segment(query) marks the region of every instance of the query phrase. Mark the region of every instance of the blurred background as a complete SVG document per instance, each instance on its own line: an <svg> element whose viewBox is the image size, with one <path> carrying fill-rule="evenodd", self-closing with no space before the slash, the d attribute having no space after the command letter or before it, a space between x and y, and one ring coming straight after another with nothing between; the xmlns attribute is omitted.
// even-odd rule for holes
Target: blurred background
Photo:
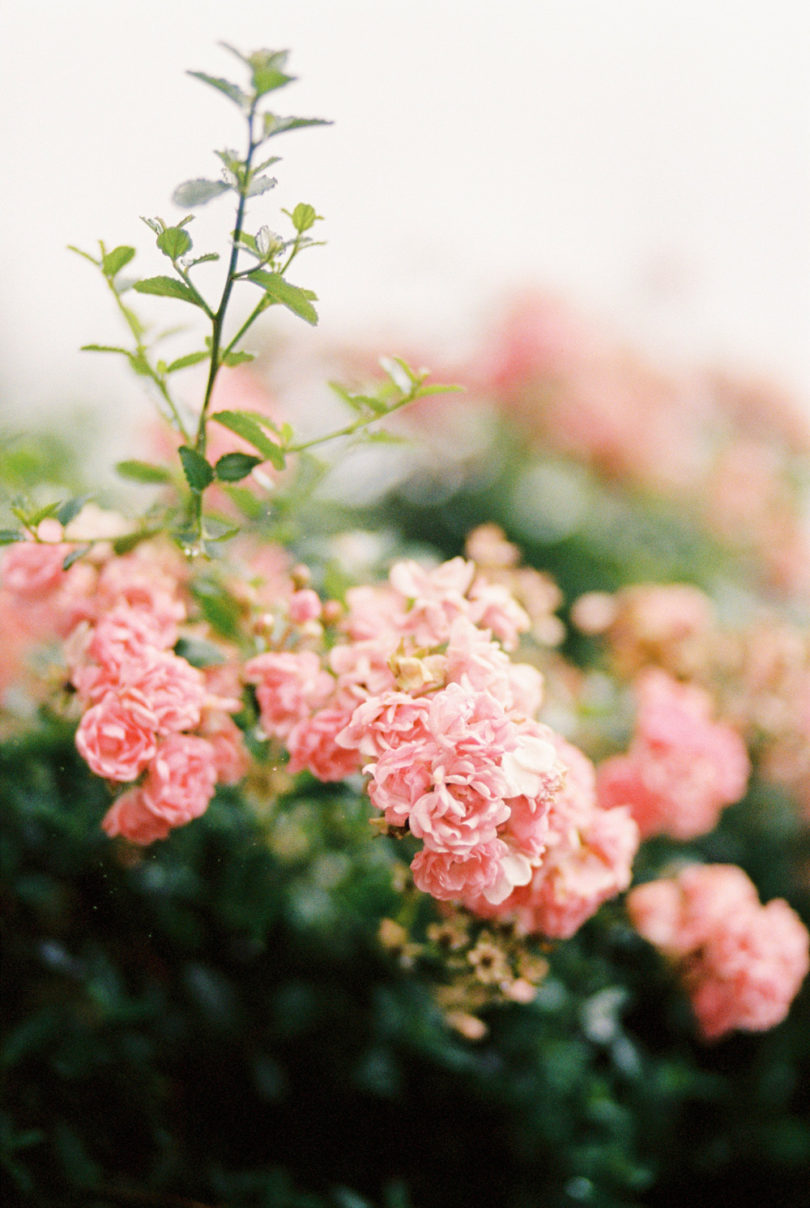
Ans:
<svg viewBox="0 0 810 1208"><path fill-rule="evenodd" d="M134 243L143 273L159 260L139 215L180 216L168 199L179 180L218 172L211 149L241 139L237 111L184 73L189 68L238 78L238 64L216 44L222 38L241 48L289 47L298 83L279 96L279 111L332 118L335 127L293 135L280 147L279 188L254 205L255 221L274 225L279 207L309 201L327 218L321 230L329 245L306 258L294 279L318 292L325 338L360 335L393 352L387 335L441 333L447 342L483 323L495 300L528 285L550 289L615 324L634 343L665 361L710 359L772 375L790 390L810 399L810 8L798 0L722 5L665 0L442 0L275 0L78 0L70 5L31 0L1 6L0 107L5 159L0 244L0 405L5 426L84 403L113 408L116 424L142 394L118 360L79 353L81 343L115 341L121 334L102 281L65 246ZM199 244L205 227L220 240L229 216L215 203L194 223Z"/></svg>

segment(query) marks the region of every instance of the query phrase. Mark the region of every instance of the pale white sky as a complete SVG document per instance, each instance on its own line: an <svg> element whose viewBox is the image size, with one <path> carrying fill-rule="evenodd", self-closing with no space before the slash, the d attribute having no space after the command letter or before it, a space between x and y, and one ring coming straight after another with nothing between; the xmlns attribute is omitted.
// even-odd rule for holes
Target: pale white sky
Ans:
<svg viewBox="0 0 810 1208"><path fill-rule="evenodd" d="M334 118L334 127L279 139L278 189L255 206L256 221L276 225L276 207L309 200L324 216L328 246L302 261L296 280L318 290L324 338L346 330L372 335L396 328L454 333L484 320L492 302L514 286L549 286L614 322L641 346L690 359L707 356L769 372L810 399L810 6L803 0L735 0L284 0L5 0L0 9L0 117L4 154L0 251L0 412L6 422L87 399L104 401L114 415L139 393L112 361L77 352L81 342L116 340L120 332L101 283L64 245L132 242L146 253L151 239L138 214L179 217L168 199L176 182L218 172L211 149L239 139L237 110L183 74L187 67L228 75L237 65L216 44L221 38L244 48L289 47L299 83L279 95L280 110ZM226 222L224 204L194 224ZM139 261L145 271L161 271L146 254Z"/></svg>

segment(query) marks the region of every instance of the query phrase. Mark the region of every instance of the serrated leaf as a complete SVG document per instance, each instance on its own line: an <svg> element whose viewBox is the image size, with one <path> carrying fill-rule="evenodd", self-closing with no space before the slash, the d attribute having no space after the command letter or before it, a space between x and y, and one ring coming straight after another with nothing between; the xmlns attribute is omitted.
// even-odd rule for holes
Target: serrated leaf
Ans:
<svg viewBox="0 0 810 1208"><path fill-rule="evenodd" d="M115 468L118 474L127 479L142 483L165 483L173 481L171 471L166 467L138 460L132 459L118 462Z"/></svg>
<svg viewBox="0 0 810 1208"><path fill-rule="evenodd" d="M331 125L331 121L325 119L315 118L283 117L268 113L264 117L263 135L265 140L291 130L309 127Z"/></svg>
<svg viewBox="0 0 810 1208"><path fill-rule="evenodd" d="M219 253L208 253L193 259L186 263L189 269L203 263L208 262L216 261L220 259Z"/></svg>
<svg viewBox="0 0 810 1208"><path fill-rule="evenodd" d="M250 363L256 359L256 354L245 351L234 351L226 354L223 358L223 364L230 368L246 363Z"/></svg>
<svg viewBox="0 0 810 1208"><path fill-rule="evenodd" d="M105 254L102 259L102 270L105 276L111 279L115 277L120 270L135 257L135 249L129 246L122 245Z"/></svg>
<svg viewBox="0 0 810 1208"><path fill-rule="evenodd" d="M173 261L184 255L192 246L191 238L186 230L179 226L166 228L157 238L157 247Z"/></svg>
<svg viewBox="0 0 810 1208"><path fill-rule="evenodd" d="M214 470L208 461L199 453L188 446L182 445L178 451L182 464L184 473L189 486L194 492L202 492L214 479Z"/></svg>
<svg viewBox="0 0 810 1208"><path fill-rule="evenodd" d="M60 505L56 513L56 517L62 526L65 527L79 514L89 499L90 495L84 495L67 500Z"/></svg>
<svg viewBox="0 0 810 1208"><path fill-rule="evenodd" d="M239 452L233 452L224 455L218 460L215 466L215 472L218 480L224 482L238 482L248 476L255 467L261 463L262 459L256 456Z"/></svg>
<svg viewBox="0 0 810 1208"><path fill-rule="evenodd" d="M81 351L90 351L114 353L122 354L128 357L132 355L131 350L117 346L111 346L95 344L88 344L81 346Z"/></svg>
<svg viewBox="0 0 810 1208"><path fill-rule="evenodd" d="M199 178L186 181L179 185L175 190L172 196L172 201L177 205L183 207L196 207L204 204L228 191L231 187L228 183Z"/></svg>
<svg viewBox="0 0 810 1208"><path fill-rule="evenodd" d="M294 81L295 77L289 75L268 64L255 65L252 74L252 80L256 94L259 98L289 83Z"/></svg>
<svg viewBox="0 0 810 1208"><path fill-rule="evenodd" d="M244 91L237 85L223 78L211 76L205 73L190 70L186 73L224 94L242 109L247 110L250 105L250 99Z"/></svg>
<svg viewBox="0 0 810 1208"><path fill-rule="evenodd" d="M17 530L7 529L0 529L0 545L6 545L24 540L24 534Z"/></svg>
<svg viewBox="0 0 810 1208"><path fill-rule="evenodd" d="M241 437L253 446L277 469L283 469L285 464L284 453L280 448L265 432L260 422L253 413L238 411L222 411L214 414L212 418L220 424Z"/></svg>
<svg viewBox="0 0 810 1208"><path fill-rule="evenodd" d="M294 209L291 215L291 219L294 227L299 233L303 233L312 227L318 218L316 211L313 206L305 203L299 203Z"/></svg>
<svg viewBox="0 0 810 1208"><path fill-rule="evenodd" d="M197 638L181 637L174 646L174 653L183 658L193 666L201 669L222 664L226 661L223 651L213 643Z"/></svg>
<svg viewBox="0 0 810 1208"><path fill-rule="evenodd" d="M272 301L283 305L293 313L312 325L317 325L318 315L310 300L317 297L313 292L288 283L280 274L258 269L250 273L245 279L261 286Z"/></svg>
<svg viewBox="0 0 810 1208"><path fill-rule="evenodd" d="M266 176L257 176L251 180L246 192L246 196L251 197L261 195L269 191L277 185L277 178Z"/></svg>
<svg viewBox="0 0 810 1208"><path fill-rule="evenodd" d="M173 361L167 365L165 372L169 374L197 364L201 362L209 359L210 353L207 351L199 351L188 354Z"/></svg>
<svg viewBox="0 0 810 1208"><path fill-rule="evenodd" d="M160 275L135 282L134 289L139 293L151 295L170 297L188 302L196 306L200 304L192 291L182 282L174 278Z"/></svg>

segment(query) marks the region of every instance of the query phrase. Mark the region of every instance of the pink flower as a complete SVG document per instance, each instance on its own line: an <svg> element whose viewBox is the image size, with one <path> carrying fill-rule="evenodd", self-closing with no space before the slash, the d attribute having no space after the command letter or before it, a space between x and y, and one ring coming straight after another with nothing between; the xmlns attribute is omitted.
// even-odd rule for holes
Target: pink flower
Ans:
<svg viewBox="0 0 810 1208"><path fill-rule="evenodd" d="M681 840L695 837L714 828L721 809L743 796L750 769L746 748L738 734L727 725L710 721L711 701L707 694L694 685L678 683L661 670L649 669L637 680L638 708L636 731L628 753L606 760L598 770L599 801L607 808L622 804L629 805L644 837L663 832Z"/></svg>
<svg viewBox="0 0 810 1208"><path fill-rule="evenodd" d="M330 675L322 669L319 657L312 651L297 652L269 652L255 657L245 664L244 675L247 682L255 684L262 726L267 736L285 738L296 724L325 703L332 691L333 681Z"/></svg>
<svg viewBox="0 0 810 1208"><path fill-rule="evenodd" d="M102 822L103 830L111 837L120 835L132 842L142 845L147 845L168 835L171 825L166 819L154 813L146 804L142 790L136 786L119 796L107 812Z"/></svg>
<svg viewBox="0 0 810 1208"><path fill-rule="evenodd" d="M325 708L298 722L292 729L286 739L286 744L290 753L289 771L295 773L305 768L322 781L338 781L358 771L360 764L358 752L341 746L337 741L337 735L346 727L347 715L341 708Z"/></svg>
<svg viewBox="0 0 810 1208"><path fill-rule="evenodd" d="M309 621L316 620L321 616L322 608L321 601L315 590L305 588L294 592L290 598L289 605L289 620L298 626Z"/></svg>
<svg viewBox="0 0 810 1208"><path fill-rule="evenodd" d="M154 652L145 662L140 672L134 679L137 686L148 702L157 720L157 729L161 735L193 729L198 726L206 698L205 679L201 671L191 665L184 659L168 651Z"/></svg>
<svg viewBox="0 0 810 1208"><path fill-rule="evenodd" d="M66 573L63 569L64 560L74 547L65 543L54 544L26 541L9 546L4 553L2 564L2 581L7 590L27 599L36 600L56 590L64 580Z"/></svg>
<svg viewBox="0 0 810 1208"><path fill-rule="evenodd" d="M213 795L216 782L216 757L212 744L199 737L182 734L171 734L161 742L149 767L142 789L142 802L155 816L162 819L171 827L181 826L204 813Z"/></svg>
<svg viewBox="0 0 810 1208"><path fill-rule="evenodd" d="M249 757L244 742L244 738L241 730L227 713L216 712L205 715L201 734L209 743L213 749L217 783L226 784L235 784L245 776L249 767Z"/></svg>
<svg viewBox="0 0 810 1208"><path fill-rule="evenodd" d="M764 1030L782 1021L810 966L810 936L795 912L780 898L761 907L754 886L740 868L722 865L690 866L673 877L637 886L628 896L628 914L639 933L662 950L674 963L689 994L704 1038L714 1040L734 1029Z"/></svg>
<svg viewBox="0 0 810 1208"><path fill-rule="evenodd" d="M500 872L500 862L505 852L505 846L498 839L462 854L436 851L424 849L415 856L411 864L414 882L418 889L441 901L454 900L481 895L498 880Z"/></svg>
<svg viewBox="0 0 810 1208"><path fill-rule="evenodd" d="M109 691L83 715L76 734L76 747L95 774L110 780L121 782L133 781L144 769L156 752L157 719L144 696L135 689L127 688L119 692Z"/></svg>

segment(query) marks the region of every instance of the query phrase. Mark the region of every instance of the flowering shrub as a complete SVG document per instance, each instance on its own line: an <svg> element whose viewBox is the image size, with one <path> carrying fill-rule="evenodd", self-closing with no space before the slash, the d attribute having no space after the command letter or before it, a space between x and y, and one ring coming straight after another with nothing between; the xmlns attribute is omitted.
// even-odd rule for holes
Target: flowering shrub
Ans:
<svg viewBox="0 0 810 1208"><path fill-rule="evenodd" d="M520 550L493 521L498 495L486 474L482 515L444 495L439 509L467 539L463 550L409 546L405 510L376 565L355 567L314 484L327 471L310 457L314 446L370 442L380 421L412 403L430 463L432 423L418 399L447 391L397 357L385 361L382 385L334 389L353 418L320 436L299 438L283 405L241 367L254 358L241 341L262 313L275 305L314 325L316 297L287 278L320 216L306 203L287 211L288 236L249 222L248 205L276 187L258 153L275 136L322 122L267 112L267 98L290 82L283 53L262 51L239 58L247 85L192 72L238 107L247 127L246 155L219 150L223 176L184 182L173 198L185 210L231 194L237 206L222 294L209 302L197 269L219 253L192 254L189 214L174 225L147 220L173 275L125 279L136 250L127 245L81 254L101 271L131 336L131 347L87 346L126 357L157 393L167 435L156 442L164 461L129 459L118 470L152 494L136 519L98 507L81 493L43 503L42 489L10 499L0 571L0 614L10 647L0 682L3 732L9 741L8 788L26 854L28 808L131 894L184 953L179 995L198 1000L206 1028L233 1047L262 1035L279 931L296 936L278 1046L307 1029L315 1053L321 1029L300 967L323 962L330 995L340 979L331 963L344 940L370 983L385 969L361 1084L376 1093L395 1064L385 994L405 994L400 1041L467 1068L484 1097L494 1069L508 1066L516 1110L545 1157L555 1154L555 1113L519 1101L517 1075L533 1052L538 1103L567 1094L572 1070L587 1067L588 1102L559 1109L571 1128L551 1204L650 1187L665 1160L648 1137L625 1170L612 1146L628 1131L617 1101L626 1090L639 1121L678 1073L654 1073L655 1029L672 1025L659 992L671 967L692 1005L702 1040L735 1042L784 1022L808 970L808 931L782 895L762 906L752 878L758 848L744 829L753 815L774 843L780 812L761 808L764 792L788 793L791 834L805 834L810 665L805 634L777 602L767 614L756 593L763 580L803 601L798 532L777 468L764 478L746 525L764 574L744 578L747 616L729 620L696 583L638 581L620 531L611 532L609 583L587 570L601 559L561 555L561 577L522 562ZM638 516L637 490L708 501L717 541L734 533L743 503L724 483L770 447L761 409L742 407L741 390L717 380L676 411L687 385L670 382L564 315L527 305L462 374L473 394L496 395L522 434L552 450L551 481L566 459L582 459L593 482L623 483ZM127 921L121 973L86 951L93 1010L82 1000L72 1027L106 1013L119 1022L146 1011L157 1029L171 962ZM129 294L184 301L212 328L201 346L169 360L157 355ZM109 1157L88 1158L61 1117L54 1127L60 1164L112 1202L136 1193L98 1183ZM748 444L726 445L711 432L712 470L705 472L705 392L723 415L742 412ZM34 1096L19 1077L20 1132L9 1143L6 1165L23 1191L34 1179L16 1156L33 1127ZM253 1193L218 1170L209 1180L237 1203L299 1202L283 1178ZM30 769L15 788L14 755L31 733L53 746L54 777ZM284 1077L262 1049L250 1073L259 1097L284 1103ZM57 916L26 871L20 855L18 915ZM541 518L563 539L566 507L596 530L601 518L580 505L564 494ZM248 283L259 300L233 335L226 324L230 294ZM583 1139L606 1117L606 1067L617 1112L604 1152ZM175 388L175 374L203 365L202 397L195 409ZM405 1206L409 1193L387 1170L373 1176L387 1208ZM38 959L69 977L74 966L55 938L41 944ZM140 958L161 987L128 1004L125 989L142 978ZM22 1019L5 1052L24 1064L31 1039ZM425 1205L436 1203L436 1181L423 1173L412 1180ZM798 903L807 888L789 850L789 891ZM509 1204L532 1202L537 1166ZM776 533L789 535L795 559L768 549ZM246 966L263 990L245 990L234 970ZM526 512L525 474L508 496ZM676 1020L677 1044L691 1044L691 1028ZM493 1046L477 1065L467 1041ZM247 999L260 1022L242 1029ZM149 1177L166 1183L167 1155ZM213 939L202 958L201 916ZM778 442L801 443L785 422ZM65 768L79 787L62 797ZM663 953L656 968L644 939Z"/></svg>

